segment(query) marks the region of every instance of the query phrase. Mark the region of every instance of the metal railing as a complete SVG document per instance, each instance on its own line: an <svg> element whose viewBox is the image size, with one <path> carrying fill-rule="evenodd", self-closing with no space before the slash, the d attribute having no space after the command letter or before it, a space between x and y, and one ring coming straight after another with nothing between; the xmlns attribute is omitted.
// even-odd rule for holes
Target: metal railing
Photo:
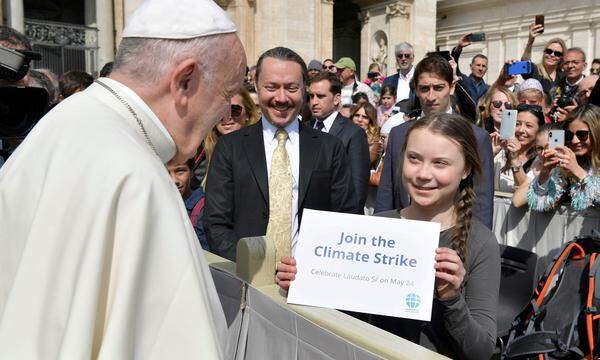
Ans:
<svg viewBox="0 0 600 360"><path fill-rule="evenodd" d="M25 33L32 43L34 50L41 53L42 59L33 63L33 68L47 68L59 75L70 70L76 70L85 71L93 74L97 69L98 29L81 25L37 20L25 19Z"/></svg>

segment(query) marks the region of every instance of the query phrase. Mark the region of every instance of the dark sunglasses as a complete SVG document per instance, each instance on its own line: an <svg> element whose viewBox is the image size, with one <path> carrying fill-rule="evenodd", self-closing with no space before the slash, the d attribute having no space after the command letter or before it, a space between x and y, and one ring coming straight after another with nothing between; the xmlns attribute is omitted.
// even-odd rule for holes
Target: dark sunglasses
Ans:
<svg viewBox="0 0 600 360"><path fill-rule="evenodd" d="M581 141L585 141L589 138L590 131L586 130L579 130L574 132L567 130L565 132L565 139L567 142L571 142L574 138L574 136L578 136L576 137Z"/></svg>
<svg viewBox="0 0 600 360"><path fill-rule="evenodd" d="M335 67L335 65L328 65L330 66L323 65L323 69L326 70L333 70Z"/></svg>
<svg viewBox="0 0 600 360"><path fill-rule="evenodd" d="M406 59L410 59L412 56L412 54L396 54L396 57L402 59L402 58Z"/></svg>
<svg viewBox="0 0 600 360"><path fill-rule="evenodd" d="M517 109L518 112L525 111L530 111L542 114L542 107L538 105L523 104L519 104L516 109Z"/></svg>
<svg viewBox="0 0 600 360"><path fill-rule="evenodd" d="M505 109L510 110L512 109L512 103L508 102L496 101L492 101L491 103L493 107L494 107L497 109L501 108L504 103L504 105Z"/></svg>
<svg viewBox="0 0 600 360"><path fill-rule="evenodd" d="M555 51L551 49L548 48L544 50L544 53L548 55L553 55L557 57L561 57L563 56L563 52L559 51Z"/></svg>
<svg viewBox="0 0 600 360"><path fill-rule="evenodd" d="M240 117L242 113L243 109L244 108L240 105L235 104L231 104L231 117L236 118Z"/></svg>

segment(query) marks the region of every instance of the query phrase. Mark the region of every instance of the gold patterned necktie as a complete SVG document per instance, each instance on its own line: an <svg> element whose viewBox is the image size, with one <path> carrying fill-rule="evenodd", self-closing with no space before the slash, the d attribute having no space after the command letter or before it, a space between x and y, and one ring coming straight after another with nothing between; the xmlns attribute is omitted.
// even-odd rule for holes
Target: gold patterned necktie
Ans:
<svg viewBox="0 0 600 360"><path fill-rule="evenodd" d="M269 177L269 219L266 236L274 242L276 249L276 257L278 262L283 256L291 256L292 196L292 173L288 154L285 147L288 134L284 129L278 129L275 135L278 143L273 153Z"/></svg>

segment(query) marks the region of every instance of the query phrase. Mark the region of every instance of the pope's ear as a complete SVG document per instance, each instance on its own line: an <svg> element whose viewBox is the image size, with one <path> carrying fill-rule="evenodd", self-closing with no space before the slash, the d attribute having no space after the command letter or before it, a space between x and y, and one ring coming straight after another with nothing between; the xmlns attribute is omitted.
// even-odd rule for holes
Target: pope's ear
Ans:
<svg viewBox="0 0 600 360"><path fill-rule="evenodd" d="M186 59L179 63L172 72L170 79L170 89L171 93L174 98L176 103L183 106L186 106L189 99L196 91L200 74L197 62L193 59Z"/></svg>

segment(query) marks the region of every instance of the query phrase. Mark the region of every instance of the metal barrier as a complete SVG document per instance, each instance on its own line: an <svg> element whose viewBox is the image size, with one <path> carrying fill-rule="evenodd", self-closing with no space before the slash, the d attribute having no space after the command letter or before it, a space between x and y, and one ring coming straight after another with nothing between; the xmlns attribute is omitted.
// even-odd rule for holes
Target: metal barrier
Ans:
<svg viewBox="0 0 600 360"><path fill-rule="evenodd" d="M238 343L235 353L230 357L237 359L283 358L290 357L301 359L392 359L405 360L412 359L435 360L447 358L402 338L389 333L339 311L332 309L287 304L285 295L274 282L275 259L274 246L263 237L241 239L238 245L238 265L211 253L205 252L205 257L211 268L230 328L230 333L239 334Z"/></svg>

